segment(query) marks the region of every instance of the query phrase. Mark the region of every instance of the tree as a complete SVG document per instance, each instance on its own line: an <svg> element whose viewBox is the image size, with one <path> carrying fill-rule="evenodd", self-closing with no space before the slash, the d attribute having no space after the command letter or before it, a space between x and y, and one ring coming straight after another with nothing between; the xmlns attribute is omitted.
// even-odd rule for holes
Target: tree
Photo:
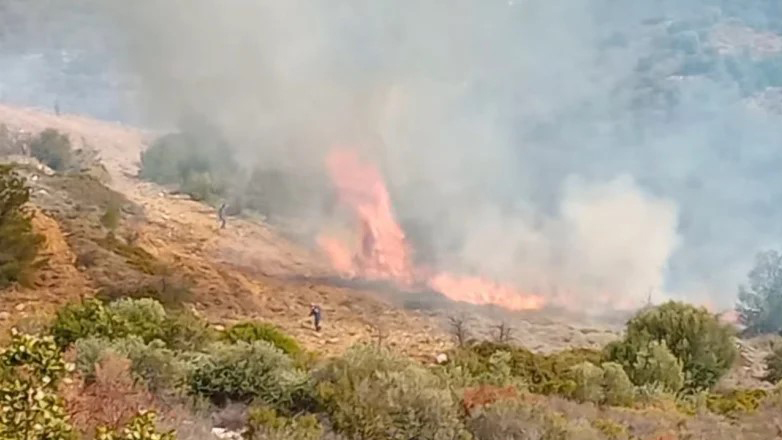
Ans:
<svg viewBox="0 0 782 440"><path fill-rule="evenodd" d="M4 287L13 282L25 281L39 263L38 252L44 238L34 232L31 220L32 214L24 208L30 197L30 189L26 184L25 179L19 176L11 167L0 165L0 288Z"/></svg>
<svg viewBox="0 0 782 440"><path fill-rule="evenodd" d="M778 251L770 250L758 254L755 259L755 265L748 275L748 285L739 286L738 301L736 307L740 323L744 325L748 334L774 333L782 330L782 256Z"/></svg>
<svg viewBox="0 0 782 440"><path fill-rule="evenodd" d="M30 142L30 149L31 155L55 171L60 171L64 170L70 166L72 162L72 153L71 142L67 135L50 128L43 131L35 138Z"/></svg>

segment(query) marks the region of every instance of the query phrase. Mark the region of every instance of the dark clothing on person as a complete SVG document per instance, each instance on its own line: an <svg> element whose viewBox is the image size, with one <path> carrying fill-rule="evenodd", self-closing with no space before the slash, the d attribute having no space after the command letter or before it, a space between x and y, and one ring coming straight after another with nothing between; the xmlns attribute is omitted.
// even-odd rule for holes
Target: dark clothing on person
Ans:
<svg viewBox="0 0 782 440"><path fill-rule="evenodd" d="M321 317L321 310L319 306L312 306L311 309L310 314L313 318L314 324L316 331L320 331L321 327L320 325Z"/></svg>

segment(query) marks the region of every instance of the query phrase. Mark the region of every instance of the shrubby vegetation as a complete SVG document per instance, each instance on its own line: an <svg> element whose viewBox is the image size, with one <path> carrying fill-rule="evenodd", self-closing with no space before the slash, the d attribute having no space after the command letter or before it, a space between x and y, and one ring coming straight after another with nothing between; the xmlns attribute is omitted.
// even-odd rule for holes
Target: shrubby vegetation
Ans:
<svg viewBox="0 0 782 440"><path fill-rule="evenodd" d="M26 183L24 178L20 176L9 166L0 165L0 289L12 283L28 281L40 263L38 256L44 237L34 232L32 224L32 213L25 208L30 196L30 190Z"/></svg>
<svg viewBox="0 0 782 440"><path fill-rule="evenodd" d="M275 327L259 322L239 323L222 332L206 331L209 327L195 315L172 312L150 299L122 299L106 303L94 299L62 307L44 339L23 339L17 334L10 347L32 343L39 348L5 350L16 355L3 358L0 378L6 382L18 364L39 365L29 387L41 386L46 407L53 410L52 432L74 433L55 384L63 376L62 349L74 352L75 376L84 387L74 408L89 407L106 398L128 399L134 403L120 407L124 422L138 409L159 409L185 398L219 407L232 403L247 406L245 439L256 440L293 438L316 440L335 434L347 439L415 438L420 439L621 439L630 437L622 407L651 408L659 414L673 414L680 420L707 412L728 419L739 419L782 403L775 392L755 390L698 391L691 379L708 370L712 381L725 372L700 351L707 347L715 353L734 355L715 339L729 334L700 309L673 303L642 311L628 322L627 336L603 351L577 349L542 355L509 344L469 342L452 351L445 365L426 366L375 345L357 345L340 356L305 367L296 360L302 351L297 342ZM146 412L123 429L101 430L98 438L163 438ZM112 381L110 370L118 362L130 383ZM598 408L600 412L573 416L573 408ZM78 416L79 432L87 432L99 425L84 426L84 416ZM37 410L32 401L25 415L32 418ZM206 335L196 343L188 335ZM0 392L19 392L12 388L0 388Z"/></svg>
<svg viewBox="0 0 782 440"><path fill-rule="evenodd" d="M653 342L663 343L681 364L684 375L684 385L689 389L709 389L732 367L739 353L733 341L734 333L730 326L720 322L718 318L705 309L677 302L669 302L659 306L643 311L628 322L624 339L609 345L606 350L607 359L622 364L639 386L652 379L642 373L652 368L675 376L675 367L670 366L662 348L651 346ZM649 366L649 353L651 349L658 358L650 362L668 365ZM675 388L676 379L672 377L658 379ZM633 372L637 368L641 368L641 372Z"/></svg>
<svg viewBox="0 0 782 440"><path fill-rule="evenodd" d="M53 170L58 171L63 171L69 168L72 164L72 158L73 154L70 140L66 134L61 133L54 129L45 129L30 141L30 151L31 155Z"/></svg>

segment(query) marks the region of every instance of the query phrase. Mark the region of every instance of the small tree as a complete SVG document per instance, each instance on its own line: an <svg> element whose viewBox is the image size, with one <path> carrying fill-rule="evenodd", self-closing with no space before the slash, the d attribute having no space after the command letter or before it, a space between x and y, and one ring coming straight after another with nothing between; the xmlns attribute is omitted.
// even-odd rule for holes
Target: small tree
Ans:
<svg viewBox="0 0 782 440"><path fill-rule="evenodd" d="M495 341L500 344L505 344L510 342L513 329L507 324L507 323L503 322L495 327L496 332Z"/></svg>
<svg viewBox="0 0 782 440"><path fill-rule="evenodd" d="M746 326L746 333L753 334L772 333L782 331L782 255L774 250L760 253L756 256L754 268L748 274L748 285L739 286L738 301L736 307L740 323Z"/></svg>
<svg viewBox="0 0 782 440"><path fill-rule="evenodd" d="M451 328L451 332L455 339L459 347L464 346L464 345L469 335L467 328L467 319L463 316L450 316L449 319L449 323Z"/></svg>
<svg viewBox="0 0 782 440"><path fill-rule="evenodd" d="M52 169L58 171L64 170L70 166L72 161L72 152L70 140L66 134L63 134L54 129L49 128L43 131L30 142L30 151L31 155Z"/></svg>
<svg viewBox="0 0 782 440"><path fill-rule="evenodd" d="M0 165L0 288L4 287L13 282L25 281L39 265L38 251L45 238L33 231L32 220L32 213L24 208L30 197L30 190L26 183L25 179L18 175L11 167Z"/></svg>

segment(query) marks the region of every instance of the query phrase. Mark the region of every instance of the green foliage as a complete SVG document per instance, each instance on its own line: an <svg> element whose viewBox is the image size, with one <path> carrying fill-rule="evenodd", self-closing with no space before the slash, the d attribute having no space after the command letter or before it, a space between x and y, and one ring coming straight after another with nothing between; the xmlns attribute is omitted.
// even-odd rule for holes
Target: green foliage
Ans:
<svg viewBox="0 0 782 440"><path fill-rule="evenodd" d="M166 266L151 254L142 248L131 244L125 243L116 238L113 234L110 233L103 239L96 242L105 249L115 253L124 258L128 264L141 272L150 275L165 275Z"/></svg>
<svg viewBox="0 0 782 440"><path fill-rule="evenodd" d="M662 305L642 311L628 322L625 338L621 341L609 345L606 350L608 359L622 364L626 370L631 372L638 358L638 353L654 341L664 341L671 352L682 364L682 368L685 375L685 386L689 389L702 389L711 387L731 368L738 354L733 341L734 331L729 325L721 323L715 315L702 308L672 301Z"/></svg>
<svg viewBox="0 0 782 440"><path fill-rule="evenodd" d="M100 221L103 226L110 230L115 230L119 225L121 218L121 214L120 207L117 203L112 203L107 206L105 211L103 215L101 216Z"/></svg>
<svg viewBox="0 0 782 440"><path fill-rule="evenodd" d="M24 179L14 172L11 167L0 165L0 289L14 282L23 282L28 281L33 272L41 263L37 256L45 237L34 232L31 220L32 214L25 210L24 206L30 199L30 190Z"/></svg>
<svg viewBox="0 0 782 440"><path fill-rule="evenodd" d="M475 440L525 440L530 439L553 440L588 440L601 438L596 429L582 422L569 420L543 406L532 405L519 400L506 400L482 407L470 414L467 420L467 427Z"/></svg>
<svg viewBox="0 0 782 440"><path fill-rule="evenodd" d="M30 151L31 155L50 168L56 171L61 171L70 167L72 160L72 150L70 140L66 134L63 134L54 129L49 128L43 131L37 136L31 140L30 147Z"/></svg>
<svg viewBox="0 0 782 440"><path fill-rule="evenodd" d="M215 334L205 322L188 312L182 311L169 315L158 301L143 298L141 299L121 299L106 306L99 300L91 299L78 303L67 304L59 310L50 330L60 347L65 348L78 340L92 336L109 340L132 336L136 336L146 343L158 340L163 342L169 349L192 350L199 349L215 339Z"/></svg>
<svg viewBox="0 0 782 440"><path fill-rule="evenodd" d="M317 418L312 415L304 415L292 417L288 417L280 416L275 409L267 406L257 406L250 409L248 416L246 430L243 436L247 440L289 439L298 440L318 440L322 438L324 430Z"/></svg>
<svg viewBox="0 0 782 440"><path fill-rule="evenodd" d="M175 440L177 435L172 431L160 433L157 429L156 424L156 413L149 411L142 411L128 423L128 425L119 431L113 431L107 428L99 428L96 434L96 440Z"/></svg>
<svg viewBox="0 0 782 440"><path fill-rule="evenodd" d="M764 360L766 368L766 373L763 379L775 384L779 383L782 379L782 345L780 345L776 347L775 346L773 351L766 356Z"/></svg>
<svg viewBox="0 0 782 440"><path fill-rule="evenodd" d="M73 431L57 391L57 387L60 381L70 369L70 365L65 363L57 346L51 337L42 338L20 334L14 331L9 346L0 351L0 438L11 440L61 440L73 438Z"/></svg>
<svg viewBox="0 0 782 440"><path fill-rule="evenodd" d="M598 403L602 401L604 397L603 384L603 370L599 367L587 361L571 367L568 376L575 383L575 387L572 392L571 397L580 402L589 402Z"/></svg>
<svg viewBox="0 0 782 440"><path fill-rule="evenodd" d="M573 383L568 377L568 371L574 366L584 362L589 362L596 365L602 364L603 356L599 351L587 349L570 349L548 355L537 354L523 348L510 345L491 342L483 342L456 350L450 353L451 364L460 368L472 377L479 378L492 373L492 367L489 361L494 353L502 351L510 353L510 358L509 362L511 375L524 382L532 392L546 394L560 394L567 395L572 391Z"/></svg>
<svg viewBox="0 0 782 440"><path fill-rule="evenodd" d="M215 130L199 121L188 124L181 133L171 134L159 138L142 154L140 176L144 179L163 184L176 184L185 192L197 200L209 200L215 195L222 195L229 182L235 179L238 167L233 157L232 150L217 134Z"/></svg>
<svg viewBox="0 0 782 440"><path fill-rule="evenodd" d="M708 409L714 413L729 417L735 417L743 413L751 412L757 409L768 394L765 390L759 389L753 389L743 390L733 390L723 393L710 393L707 398L706 404Z"/></svg>
<svg viewBox="0 0 782 440"><path fill-rule="evenodd" d="M622 366L616 363L610 362L602 364L603 376L602 380L603 392L603 399L602 403L613 406L630 406L634 399L635 390L633 384L628 377Z"/></svg>
<svg viewBox="0 0 782 440"><path fill-rule="evenodd" d="M115 315L109 312L99 300L90 299L79 303L68 304L58 310L50 331L59 347L66 348L78 340L91 336L98 336L110 339L123 337L127 335L127 329L124 323Z"/></svg>
<svg viewBox="0 0 782 440"><path fill-rule="evenodd" d="M172 391L184 383L194 365L185 359L178 356L176 352L165 347L162 341L158 340L147 343L135 336L112 340L93 337L78 340L75 345L76 353L76 369L88 382L94 378L96 365L105 357L113 354L123 356L131 361L131 372L136 380L143 382L151 392Z"/></svg>
<svg viewBox="0 0 782 440"><path fill-rule="evenodd" d="M628 438L628 431L626 427L611 420L598 418L591 421L591 425L601 433L607 440L620 440Z"/></svg>
<svg viewBox="0 0 782 440"><path fill-rule="evenodd" d="M648 384L659 384L664 390L675 393L679 391L684 385L684 376L681 363L669 350L664 340L662 341L650 341L647 346L638 351L635 362L629 370L634 383L641 385Z"/></svg>
<svg viewBox="0 0 782 440"><path fill-rule="evenodd" d="M443 381L426 368L392 354L386 350L365 346L350 348L341 358L333 360L314 373L318 389L319 400L331 418L335 429L350 438L377 439L397 438L438 439L463 438L466 434L459 418L458 400Z"/></svg>
<svg viewBox="0 0 782 440"><path fill-rule="evenodd" d="M755 259L755 265L748 275L749 286L740 286L736 308L740 323L744 325L748 334L776 333L782 330L782 255L774 250L759 253Z"/></svg>
<svg viewBox="0 0 782 440"><path fill-rule="evenodd" d="M299 356L303 351L296 340L285 334L273 325L266 323L254 321L237 323L225 331L224 337L230 342L235 343L241 341L251 343L257 341L267 341L285 353L292 356Z"/></svg>
<svg viewBox="0 0 782 440"><path fill-rule="evenodd" d="M256 341L252 343L239 342L232 345L219 343L211 345L188 379L188 385L191 393L211 399L215 403L223 403L227 401L242 401L247 402L255 400L284 409L297 407L307 395L308 378L305 373L295 368L292 359L271 344L265 341Z"/></svg>

